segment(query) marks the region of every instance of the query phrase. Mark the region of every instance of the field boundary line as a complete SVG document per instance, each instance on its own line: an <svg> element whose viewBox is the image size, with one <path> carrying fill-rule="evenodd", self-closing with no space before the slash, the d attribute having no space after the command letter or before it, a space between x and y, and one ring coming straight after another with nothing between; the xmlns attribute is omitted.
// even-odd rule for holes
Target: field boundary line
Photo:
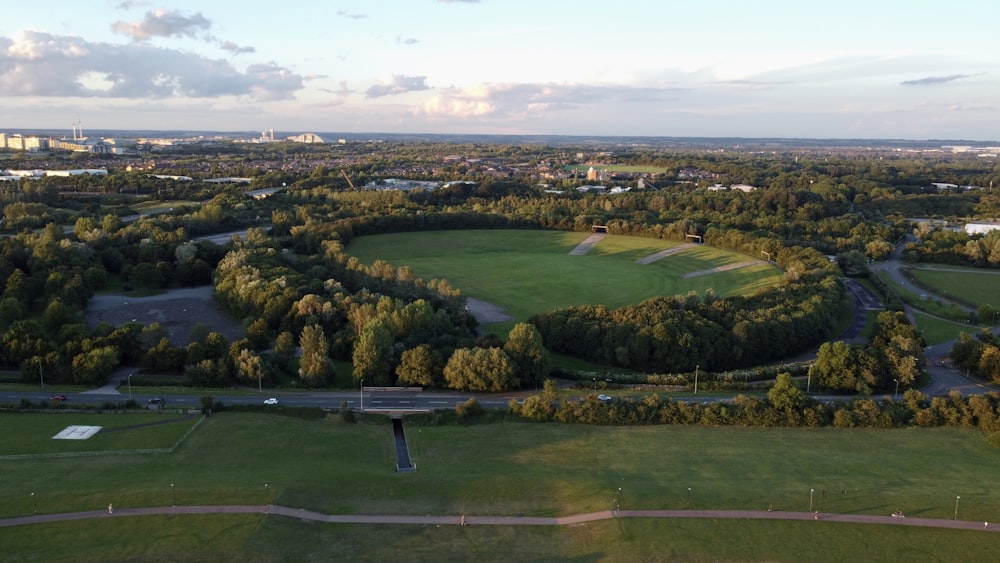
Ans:
<svg viewBox="0 0 1000 563"><path fill-rule="evenodd" d="M37 459L50 459L86 457L113 456L171 454L202 424L207 416L203 416L193 424L173 445L167 448L152 448L121 450L106 450L71 452L61 452L30 454L18 454L0 455L0 461L7 461Z"/></svg>

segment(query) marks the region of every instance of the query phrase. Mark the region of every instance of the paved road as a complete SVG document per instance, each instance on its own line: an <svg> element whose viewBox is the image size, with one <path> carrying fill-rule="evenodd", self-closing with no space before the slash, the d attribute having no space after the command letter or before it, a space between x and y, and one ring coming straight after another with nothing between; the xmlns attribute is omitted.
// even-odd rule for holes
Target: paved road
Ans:
<svg viewBox="0 0 1000 563"><path fill-rule="evenodd" d="M0 527L7 527L65 521L157 515L241 513L278 515L302 520L332 523L408 525L458 525L499 526L563 526L614 519L658 518L663 519L703 519L816 520L826 522L844 522L870 524L926 527L1000 532L1000 524L991 524L975 521L898 517L870 515L774 511L718 510L612 510L559 517L536 517L457 515L431 516L395 515L330 514L276 505L202 505L198 506L170 506L115 509L112 514L105 510L35 515L14 518L0 519Z"/></svg>

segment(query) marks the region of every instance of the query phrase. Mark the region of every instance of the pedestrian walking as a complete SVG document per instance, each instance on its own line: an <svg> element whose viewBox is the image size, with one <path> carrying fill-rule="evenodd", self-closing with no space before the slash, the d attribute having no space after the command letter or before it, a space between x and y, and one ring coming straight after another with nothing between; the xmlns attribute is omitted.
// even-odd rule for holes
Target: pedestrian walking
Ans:
<svg viewBox="0 0 1000 563"><path fill-rule="evenodd" d="M108 513L111 514L113 513L113 507L112 503L109 503L108 508Z"/></svg>
<svg viewBox="0 0 1000 563"><path fill-rule="evenodd" d="M984 521L984 529L988 529L988 521Z"/></svg>
<svg viewBox="0 0 1000 563"><path fill-rule="evenodd" d="M466 526L466 521L464 513L463 515L461 515L460 525L463 527Z"/></svg>
<svg viewBox="0 0 1000 563"><path fill-rule="evenodd" d="M819 520L819 515L817 510L814 514L814 520Z"/></svg>

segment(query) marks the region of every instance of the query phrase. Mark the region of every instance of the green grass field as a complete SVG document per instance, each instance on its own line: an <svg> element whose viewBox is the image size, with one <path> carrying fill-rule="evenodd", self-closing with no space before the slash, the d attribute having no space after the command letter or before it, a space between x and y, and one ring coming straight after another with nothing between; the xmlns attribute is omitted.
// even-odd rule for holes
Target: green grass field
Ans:
<svg viewBox="0 0 1000 563"><path fill-rule="evenodd" d="M171 504L173 491L178 504L277 504L331 513L561 515L610 509L620 486L622 508L707 509L808 510L809 489L815 489L815 508L823 512L886 514L900 507L911 517L952 518L956 496L961 495L961 520L997 520L1000 450L989 447L979 432L954 429L858 430L673 427L604 427L513 423L465 427L407 427L410 451L419 471L396 475L390 425L375 421L358 425L295 419L271 415L222 413L209 418L172 454L43 459L0 460L0 517L31 515L36 500L39 513L100 509L113 501L117 508ZM534 553L541 559L637 560L667 554L686 559L740 559L800 560L809 552L824 560L872 560L905 553L944 560L980 560L993 535L880 526L746 521L623 521L553 529L360 526L309 524L280 517L231 516L151 517L0 528L5 557L25 558L43 548L46 559L109 560L126 558L203 559L295 560L341 558L377 560L393 553L408 560L467 558L499 559L506 553L520 559ZM3 419L6 428L22 428L36 416L26 414L27 423ZM889 546L888 537L903 543Z"/></svg>
<svg viewBox="0 0 1000 563"><path fill-rule="evenodd" d="M953 296L973 304L980 305L984 304L989 305L995 309L1000 309L1000 271L972 268L948 267L933 268L922 267L909 269L914 277L922 283L935 288L937 292L946 297Z"/></svg>
<svg viewBox="0 0 1000 563"><path fill-rule="evenodd" d="M197 418L174 414L123 413L112 415L94 413L60 412L21 414L0 413L0 426L6 434L0 444L0 455L45 454L90 451L121 451L154 448L170 448L197 422ZM102 431L87 440L54 440L50 438L71 425L102 426Z"/></svg>
<svg viewBox="0 0 1000 563"><path fill-rule="evenodd" d="M730 264L749 262L755 258L705 246L689 249L647 265L636 264L636 260L673 246L678 243L635 237L609 236L584 256L570 256L568 252L587 237L587 233L511 230L475 230L385 234L356 238L346 251L369 265L379 258L396 266L409 265L417 275L426 279L445 278L466 295L498 304L519 321L534 314L561 307L590 304L603 304L612 308L637 303L654 296L671 296L695 291L701 294L711 288L723 296L751 293L774 284L780 279L781 271L771 266L761 265L687 279L680 278L682 274Z"/></svg>

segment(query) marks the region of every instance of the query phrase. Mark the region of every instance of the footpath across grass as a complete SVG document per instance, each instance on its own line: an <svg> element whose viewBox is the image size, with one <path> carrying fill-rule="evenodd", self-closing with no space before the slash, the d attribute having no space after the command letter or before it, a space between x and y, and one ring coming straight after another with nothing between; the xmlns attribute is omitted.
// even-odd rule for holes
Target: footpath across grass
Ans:
<svg viewBox="0 0 1000 563"><path fill-rule="evenodd" d="M278 415L221 413L210 417L172 454L32 460L0 460L0 516L101 509L111 502L120 507L214 504L277 504L329 513L557 516L612 509L619 502L624 509L723 509L808 511L811 490L816 511L886 515L900 508L910 517L953 518L956 496L961 496L960 520L998 520L1000 450L990 447L979 432L947 428L890 430L788 429L684 427L606 427L522 423L433 427L405 426L416 473L396 474L391 428L387 421L347 424L332 420L306 421ZM435 552L443 559L471 556L486 560L537 553L540 559L572 558L630 560L670 555L680 558L802 560L804 554L817 553L809 560L866 560L887 558L903 546L926 546L923 536L951 545L952 551L927 547L944 559L981 560L982 536L965 532L811 523L738 521L622 521L554 529L361 526L307 524L282 517L205 516L206 550L215 554L216 542L251 560L302 560L322 554L328 557L376 560L393 553L408 560L429 560ZM169 538L187 534L193 520L178 516L114 519L115 544L103 547L87 540L83 560L96 553L110 559L148 556L148 545L162 545L164 559L188 558L187 543L172 548ZM54 532L44 549L62 549L85 534L104 535L108 520L23 527ZM31 547L8 539L13 532L0 528L0 545ZM889 537L902 542L895 551L880 543ZM155 533L142 533L150 521L158 522ZM811 544L832 551L811 553Z"/></svg>

